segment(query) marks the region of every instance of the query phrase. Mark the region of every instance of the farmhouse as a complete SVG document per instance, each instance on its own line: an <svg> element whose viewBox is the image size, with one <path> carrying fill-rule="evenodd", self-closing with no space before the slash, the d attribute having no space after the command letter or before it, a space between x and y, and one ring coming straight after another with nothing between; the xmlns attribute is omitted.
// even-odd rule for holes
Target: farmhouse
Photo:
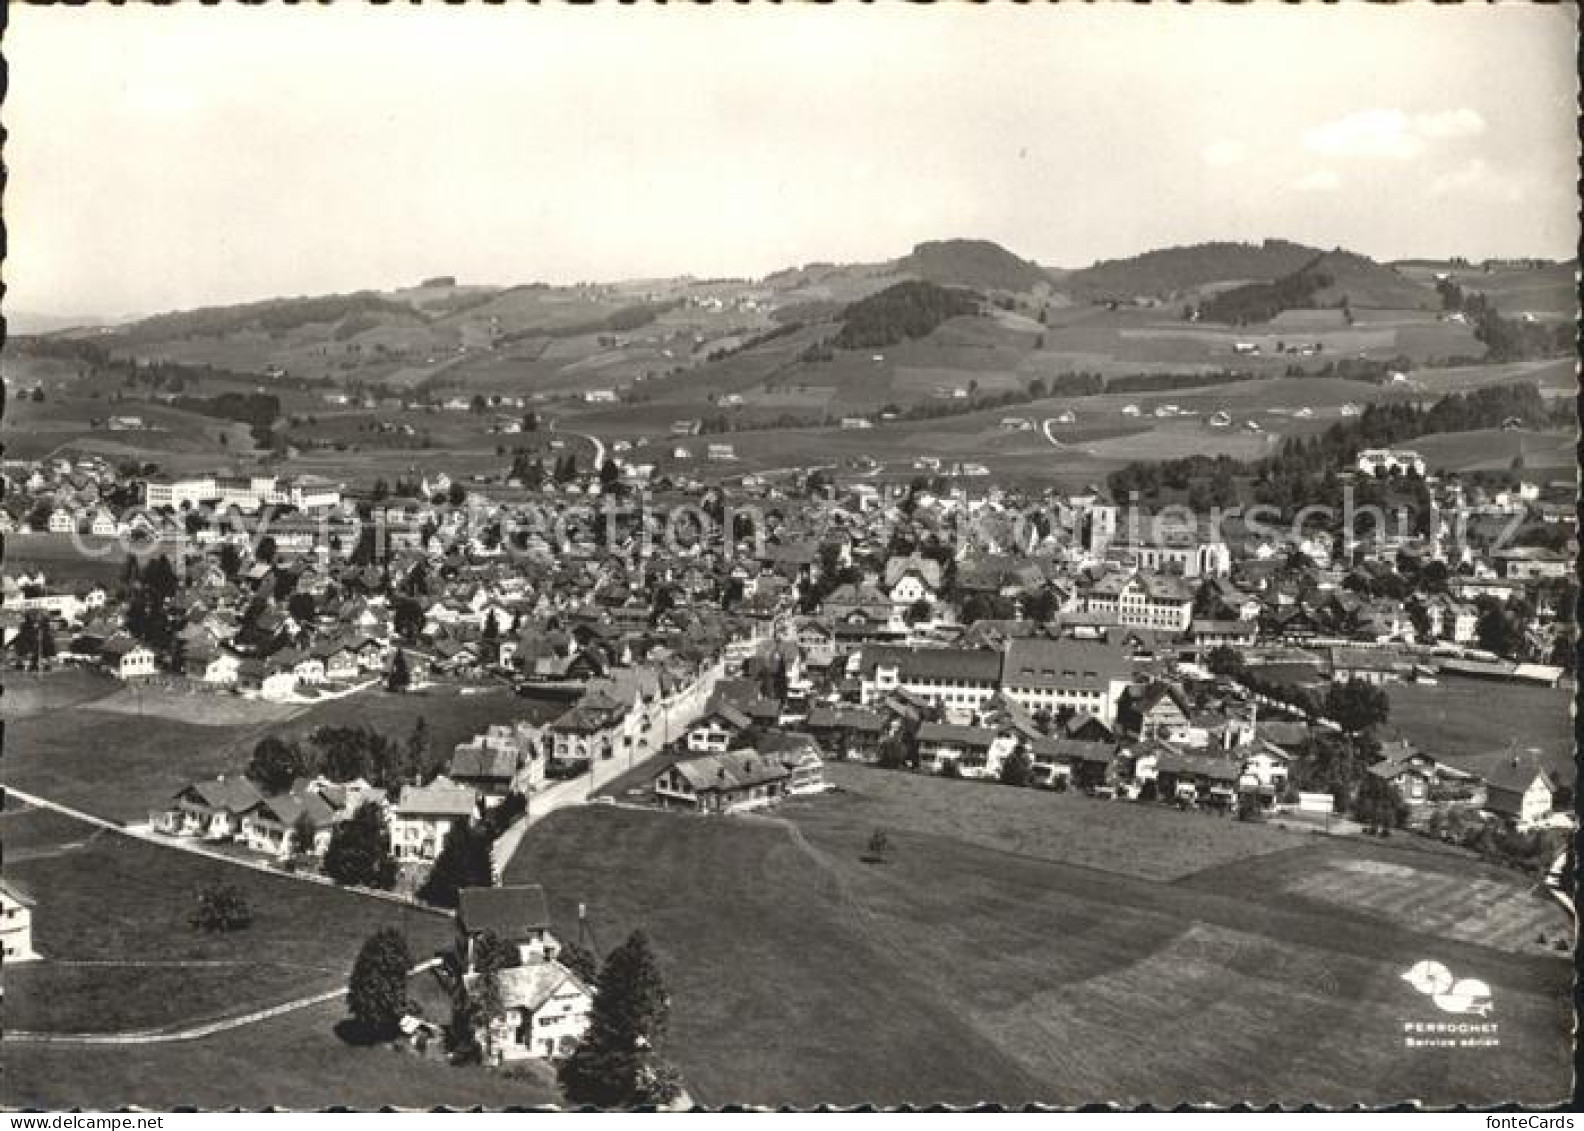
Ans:
<svg viewBox="0 0 1584 1131"><path fill-rule="evenodd" d="M1107 784L1115 758L1115 748L1110 742L1100 742L1064 737L1041 737L1033 741L1030 748L1036 782L1054 785L1059 778L1078 788L1091 788Z"/></svg>
<svg viewBox="0 0 1584 1131"><path fill-rule="evenodd" d="M1430 800L1432 788L1439 776L1436 762L1429 756L1405 744L1397 744L1389 749L1383 748L1384 757L1369 766L1367 772L1394 787L1404 803L1410 806L1423 805Z"/></svg>
<svg viewBox="0 0 1584 1131"><path fill-rule="evenodd" d="M337 811L317 792L307 787L288 794L261 800L243 815L239 835L249 849L283 859L298 852L321 856L328 847ZM303 825L312 826L313 841L305 846L298 843L299 834Z"/></svg>
<svg viewBox="0 0 1584 1131"><path fill-rule="evenodd" d="M918 727L917 738L920 767L935 772L942 772L948 764L955 765L964 777L992 778L997 776L1006 757L1016 750L1019 740L1015 732L1008 728L1000 729L973 725L927 722Z"/></svg>
<svg viewBox="0 0 1584 1131"><path fill-rule="evenodd" d="M469 743L456 746L447 768L447 776L458 785L476 790L486 806L505 800L512 790L518 771L518 751L514 740L510 746L489 743L487 735L477 737Z"/></svg>
<svg viewBox="0 0 1584 1131"><path fill-rule="evenodd" d="M1485 775L1486 789L1486 808L1521 829L1531 828L1545 821L1554 808L1557 783L1550 773L1530 760L1515 755L1497 769Z"/></svg>
<svg viewBox="0 0 1584 1131"><path fill-rule="evenodd" d="M104 643L100 651L100 662L113 674L122 679L130 679L150 676L156 673L154 651L126 634L117 634Z"/></svg>
<svg viewBox="0 0 1584 1131"><path fill-rule="evenodd" d="M502 1012L488 1020L490 1057L495 1064L530 1058L547 1059L571 1054L586 1030L592 1005L592 992L575 974L553 959L512 967L495 974ZM470 993L475 991L482 974L470 973L463 977L464 989Z"/></svg>
<svg viewBox="0 0 1584 1131"><path fill-rule="evenodd" d="M686 734L686 746L689 751L700 753L723 753L752 727L752 720L743 712L729 703L720 702L714 705L688 728Z"/></svg>
<svg viewBox="0 0 1584 1131"><path fill-rule="evenodd" d="M886 564L882 588L895 609L908 608L920 600L933 601L939 592L942 576L940 562L919 555L891 558Z"/></svg>
<svg viewBox="0 0 1584 1131"><path fill-rule="evenodd" d="M750 748L722 754L711 754L676 762L662 770L654 779L653 789L662 807L681 807L707 813L727 813L762 807L772 803L788 792L792 773L782 762Z"/></svg>
<svg viewBox="0 0 1584 1131"><path fill-rule="evenodd" d="M197 836L209 839L232 839L241 833L244 818L265 799L247 778L222 775L214 779L194 783L179 791L168 806L151 814L151 825L157 832L178 836Z"/></svg>

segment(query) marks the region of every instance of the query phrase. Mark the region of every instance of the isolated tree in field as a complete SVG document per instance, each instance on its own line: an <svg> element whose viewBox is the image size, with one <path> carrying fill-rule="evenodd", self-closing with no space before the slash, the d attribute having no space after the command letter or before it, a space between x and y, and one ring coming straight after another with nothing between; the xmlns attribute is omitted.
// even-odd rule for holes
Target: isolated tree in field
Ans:
<svg viewBox="0 0 1584 1131"><path fill-rule="evenodd" d="M486 832L465 820L452 826L438 855L419 892L420 898L438 906L453 908L457 906L459 890L466 887L486 887L494 885L494 871L491 856L491 841Z"/></svg>
<svg viewBox="0 0 1584 1131"><path fill-rule="evenodd" d="M890 843L888 835L884 830L876 829L869 838L866 847L866 855L865 859L876 862L883 861L890 851Z"/></svg>
<svg viewBox="0 0 1584 1131"><path fill-rule="evenodd" d="M295 742L287 742L276 736L267 736L256 744L246 774L265 794L274 795L286 792L294 780L307 775L311 769L307 755Z"/></svg>
<svg viewBox="0 0 1584 1131"><path fill-rule="evenodd" d="M338 883L388 889L395 882L396 864L391 854L389 835L380 806L374 802L364 802L351 818L335 826L324 860L324 872Z"/></svg>
<svg viewBox="0 0 1584 1131"><path fill-rule="evenodd" d="M414 782L424 781L428 776L430 753L430 734L425 717L419 714L409 736L407 747L407 777Z"/></svg>
<svg viewBox="0 0 1584 1131"><path fill-rule="evenodd" d="M1018 787L1026 786L1030 783L1032 771L1032 761L1028 754L1021 750L1015 750L1003 760L999 774L1001 784Z"/></svg>
<svg viewBox="0 0 1584 1131"><path fill-rule="evenodd" d="M386 927L378 930L366 940L356 959L349 982L347 997L348 1009L357 1023L371 1036L387 1036L393 1034L407 1005L407 976L413 964L404 936L394 928Z"/></svg>
<svg viewBox="0 0 1584 1131"><path fill-rule="evenodd" d="M613 458L607 458L600 469L600 479L603 492L609 493L619 484L621 476L620 467Z"/></svg>
<svg viewBox="0 0 1584 1131"><path fill-rule="evenodd" d="M568 1102L606 1108L667 1104L676 1098L681 1086L675 1070L660 1057L657 1050L663 1040L669 1013L669 998L647 939L641 931L635 931L623 944L611 952L601 970L586 1033L571 1057L559 1068L559 1080Z"/></svg>
<svg viewBox="0 0 1584 1131"><path fill-rule="evenodd" d="M389 691L397 693L405 692L411 684L411 673L407 659L403 650L398 649L392 661L391 666L387 674L386 685Z"/></svg>
<svg viewBox="0 0 1584 1131"><path fill-rule="evenodd" d="M252 921L252 912L241 889L232 884L216 881L208 884L199 892L197 906L189 922L196 929L211 932L231 932L246 928Z"/></svg>

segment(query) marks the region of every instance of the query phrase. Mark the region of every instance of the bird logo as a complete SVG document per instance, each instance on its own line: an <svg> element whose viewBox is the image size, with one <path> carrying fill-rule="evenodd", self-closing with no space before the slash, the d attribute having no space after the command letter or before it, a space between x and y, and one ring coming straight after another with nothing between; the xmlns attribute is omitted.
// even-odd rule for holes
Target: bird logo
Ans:
<svg viewBox="0 0 1584 1131"><path fill-rule="evenodd" d="M1488 1018L1493 1007L1493 994L1488 984L1478 979L1456 979L1450 970L1440 962L1425 960L1417 963L1400 977L1420 993L1430 997L1434 1004L1444 1012L1455 1014L1472 1014Z"/></svg>

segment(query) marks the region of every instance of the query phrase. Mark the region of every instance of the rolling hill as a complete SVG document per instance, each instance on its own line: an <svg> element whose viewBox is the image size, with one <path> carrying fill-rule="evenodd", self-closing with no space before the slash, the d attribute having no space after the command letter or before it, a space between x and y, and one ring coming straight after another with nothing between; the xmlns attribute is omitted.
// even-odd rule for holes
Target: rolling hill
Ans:
<svg viewBox="0 0 1584 1131"><path fill-rule="evenodd" d="M913 276L942 286L1018 292L1028 292L1041 285L1049 286L1050 280L1044 270L1036 264L1020 258L998 244L986 240L952 239L917 244L910 254L896 261L891 267L895 273Z"/></svg>
<svg viewBox="0 0 1584 1131"><path fill-rule="evenodd" d="M1082 300L1132 299L1137 296L1170 298L1218 284L1271 281L1299 270L1322 253L1317 249L1282 240L1270 239L1262 243L1214 242L1155 250L1123 259L1100 261L1087 268L1069 273L1060 278L1061 289Z"/></svg>
<svg viewBox="0 0 1584 1131"><path fill-rule="evenodd" d="M1337 308L1429 311L1438 309L1441 301L1435 292L1405 276L1393 268L1348 251L1340 249L1316 255L1298 269L1271 281L1250 283L1218 293L1203 302L1198 311L1205 321L1242 325L1265 323L1287 311Z"/></svg>

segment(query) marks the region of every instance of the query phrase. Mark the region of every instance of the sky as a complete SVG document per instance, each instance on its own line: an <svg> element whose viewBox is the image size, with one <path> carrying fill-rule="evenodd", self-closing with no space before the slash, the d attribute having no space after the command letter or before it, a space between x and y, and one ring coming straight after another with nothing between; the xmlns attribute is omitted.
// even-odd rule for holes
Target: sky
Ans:
<svg viewBox="0 0 1584 1131"><path fill-rule="evenodd" d="M1047 265L1067 267L1200 240L1280 238L1392 257L1573 256L1577 242L1574 6L1281 5L621 7L13 6L8 32L6 309L35 314L111 317L266 297L396 287L439 273L478 283L565 282L673 275L756 276L801 262L889 260L928 238L985 237Z"/></svg>

